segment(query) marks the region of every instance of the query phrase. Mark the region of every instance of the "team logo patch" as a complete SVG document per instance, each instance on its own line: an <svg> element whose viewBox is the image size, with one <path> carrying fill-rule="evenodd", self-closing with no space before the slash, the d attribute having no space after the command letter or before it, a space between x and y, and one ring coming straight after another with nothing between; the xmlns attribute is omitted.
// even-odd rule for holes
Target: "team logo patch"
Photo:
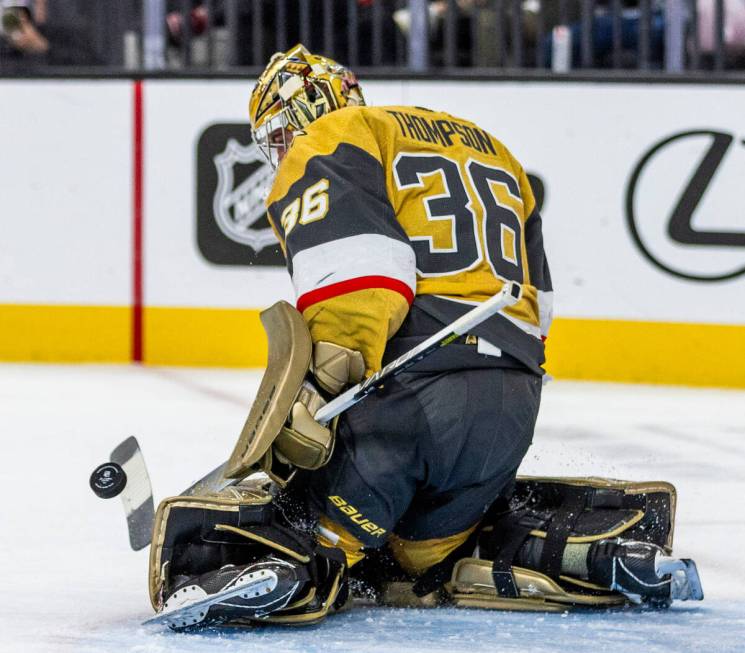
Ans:
<svg viewBox="0 0 745 653"><path fill-rule="evenodd" d="M217 124L207 127L199 138L197 149L197 203L197 239L200 252L209 262L224 265L269 265L284 266L284 258L266 216L264 200L272 181L272 170L252 141L248 124Z"/></svg>

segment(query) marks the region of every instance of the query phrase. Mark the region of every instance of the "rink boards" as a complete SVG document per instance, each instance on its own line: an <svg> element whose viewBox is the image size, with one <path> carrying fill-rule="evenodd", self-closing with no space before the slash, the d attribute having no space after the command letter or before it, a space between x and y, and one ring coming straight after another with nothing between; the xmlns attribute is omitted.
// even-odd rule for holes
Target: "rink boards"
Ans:
<svg viewBox="0 0 745 653"><path fill-rule="evenodd" d="M263 366L267 349L257 312L279 299L293 300L292 288L263 221L260 192L265 173L245 127L250 80L126 80L28 81L0 80L3 119L0 123L0 210L4 235L0 242L0 360L129 362L178 365ZM534 82L403 81L374 81L363 86L370 103L432 106L473 120L505 142L533 177L542 206L544 234L556 292L556 321L548 342L549 370L556 377L745 387L745 127L741 122L745 91L737 86Z"/></svg>

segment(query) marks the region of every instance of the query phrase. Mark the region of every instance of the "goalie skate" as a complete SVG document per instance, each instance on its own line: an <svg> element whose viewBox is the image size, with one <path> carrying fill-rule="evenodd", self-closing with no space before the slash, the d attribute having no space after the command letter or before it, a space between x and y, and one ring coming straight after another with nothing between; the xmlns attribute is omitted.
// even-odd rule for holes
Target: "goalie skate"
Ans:
<svg viewBox="0 0 745 653"><path fill-rule="evenodd" d="M168 597L161 612L142 624L164 624L173 630L179 630L216 625L235 619L257 619L286 607L304 581L302 568L291 562L273 557L243 566L228 565L217 570L186 581Z"/></svg>
<svg viewBox="0 0 745 653"><path fill-rule="evenodd" d="M619 539L605 540L593 545L588 556L588 562L592 561L590 572L590 579L607 583L611 589L622 593L634 603L645 603L655 607L665 607L675 600L703 600L703 591L695 563L689 559L679 559L667 556L662 548L652 543Z"/></svg>

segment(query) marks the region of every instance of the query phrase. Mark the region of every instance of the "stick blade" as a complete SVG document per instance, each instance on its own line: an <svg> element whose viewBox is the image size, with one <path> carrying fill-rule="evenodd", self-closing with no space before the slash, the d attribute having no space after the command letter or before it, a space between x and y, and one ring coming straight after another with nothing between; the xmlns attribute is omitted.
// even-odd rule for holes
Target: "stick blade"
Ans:
<svg viewBox="0 0 745 653"><path fill-rule="evenodd" d="M136 438L131 436L118 445L111 453L110 460L120 465L124 470L127 476L127 483L124 489L120 494L127 521L130 544L131 548L136 551L143 549L150 544L155 514L153 496L150 479L140 447Z"/></svg>

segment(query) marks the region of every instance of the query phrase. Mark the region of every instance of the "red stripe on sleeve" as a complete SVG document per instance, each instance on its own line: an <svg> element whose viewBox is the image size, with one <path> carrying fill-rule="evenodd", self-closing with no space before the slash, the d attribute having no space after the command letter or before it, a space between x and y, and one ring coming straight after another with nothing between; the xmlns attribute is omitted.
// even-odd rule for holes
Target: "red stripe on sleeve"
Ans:
<svg viewBox="0 0 745 653"><path fill-rule="evenodd" d="M413 301L414 294L409 286L400 280L388 277L375 275L356 278L332 284L303 294L297 301L297 309L302 312L311 306L319 302L335 297L364 289L381 288L392 290L402 295L410 305Z"/></svg>

